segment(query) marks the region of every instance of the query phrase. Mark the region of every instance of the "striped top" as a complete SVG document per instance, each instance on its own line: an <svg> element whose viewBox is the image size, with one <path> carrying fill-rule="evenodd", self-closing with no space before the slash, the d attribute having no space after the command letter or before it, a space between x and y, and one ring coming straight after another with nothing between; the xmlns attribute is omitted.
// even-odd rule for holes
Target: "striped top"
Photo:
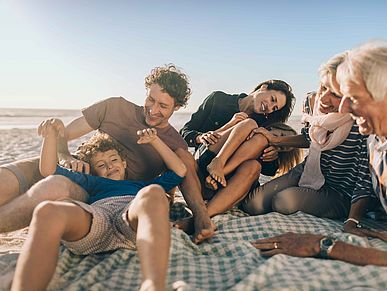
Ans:
<svg viewBox="0 0 387 291"><path fill-rule="evenodd" d="M337 192L346 194L351 200L351 204L363 198L369 197L374 194L371 179L367 149L367 140L368 136L360 135L358 124L354 124L348 136L344 142L333 149L321 152L320 167L325 179L324 187L328 187ZM310 142L309 131L309 126L305 125L301 132L302 132ZM307 112L310 109L309 102L304 102L304 108Z"/></svg>

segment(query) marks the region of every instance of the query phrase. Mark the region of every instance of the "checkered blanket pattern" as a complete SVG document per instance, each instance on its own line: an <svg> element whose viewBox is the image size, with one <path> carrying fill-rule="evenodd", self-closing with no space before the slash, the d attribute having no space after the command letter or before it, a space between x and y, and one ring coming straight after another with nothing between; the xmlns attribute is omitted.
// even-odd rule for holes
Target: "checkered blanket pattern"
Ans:
<svg viewBox="0 0 387 291"><path fill-rule="evenodd" d="M172 229L172 236L168 284L169 288L177 281L183 281L186 285L187 290L322 290L387 290L387 268L372 266L360 267L337 261L308 258L299 258L282 255L277 255L268 259L261 257L258 251L250 245L250 241L287 232L332 234L341 240L362 246L371 246L387 250L387 244L377 239L368 240L342 232L342 222L318 218L300 212L287 216L276 213L252 217L233 209L226 214L214 217L218 230L210 242L199 245L192 244L189 236L177 229ZM135 251L120 250L107 254L80 256L74 255L67 250L63 250L53 279L49 287L50 290L138 290L141 280L139 260ZM186 215L183 205L176 205L171 215L175 218Z"/></svg>

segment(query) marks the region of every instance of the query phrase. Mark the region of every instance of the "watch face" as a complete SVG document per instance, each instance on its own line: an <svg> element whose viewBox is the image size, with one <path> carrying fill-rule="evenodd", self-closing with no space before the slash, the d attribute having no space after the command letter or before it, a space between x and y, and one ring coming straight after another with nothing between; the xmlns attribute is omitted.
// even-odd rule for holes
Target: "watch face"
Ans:
<svg viewBox="0 0 387 291"><path fill-rule="evenodd" d="M322 240L322 245L325 247L331 247L329 246L333 245L334 241L330 238L326 238Z"/></svg>

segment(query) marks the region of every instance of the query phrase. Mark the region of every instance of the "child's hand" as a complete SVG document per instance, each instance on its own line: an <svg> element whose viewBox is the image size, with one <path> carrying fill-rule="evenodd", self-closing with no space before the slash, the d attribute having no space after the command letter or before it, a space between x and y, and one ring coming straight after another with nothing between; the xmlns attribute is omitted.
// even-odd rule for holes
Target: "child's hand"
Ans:
<svg viewBox="0 0 387 291"><path fill-rule="evenodd" d="M145 144L150 143L156 139L157 137L157 130L154 128L149 128L145 129L137 131L137 135L139 136L139 140L136 142L139 144Z"/></svg>
<svg viewBox="0 0 387 291"><path fill-rule="evenodd" d="M50 118L52 119L43 120L45 121L41 122L38 128L38 135L45 137L50 134L55 134L56 136L60 135L60 136L64 137L65 127L63 123L60 119L54 118Z"/></svg>

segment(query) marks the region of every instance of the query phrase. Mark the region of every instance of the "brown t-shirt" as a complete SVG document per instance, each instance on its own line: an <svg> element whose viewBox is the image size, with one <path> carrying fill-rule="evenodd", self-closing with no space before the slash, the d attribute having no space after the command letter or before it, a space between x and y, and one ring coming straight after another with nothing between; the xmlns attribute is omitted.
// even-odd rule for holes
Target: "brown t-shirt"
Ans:
<svg viewBox="0 0 387 291"><path fill-rule="evenodd" d="M122 144L126 150L124 154L127 162L127 174L128 179L136 180L140 179L145 180L151 179L157 176L165 170L165 166L160 156L152 146L148 144L137 144L138 137L136 131L150 127L145 123L144 108L126 100L122 97L112 97L96 103L82 110L82 112L88 123L93 129L97 129L108 134ZM157 128L158 136L174 151L179 148L187 149L187 145L178 132L170 125L164 128Z"/></svg>

